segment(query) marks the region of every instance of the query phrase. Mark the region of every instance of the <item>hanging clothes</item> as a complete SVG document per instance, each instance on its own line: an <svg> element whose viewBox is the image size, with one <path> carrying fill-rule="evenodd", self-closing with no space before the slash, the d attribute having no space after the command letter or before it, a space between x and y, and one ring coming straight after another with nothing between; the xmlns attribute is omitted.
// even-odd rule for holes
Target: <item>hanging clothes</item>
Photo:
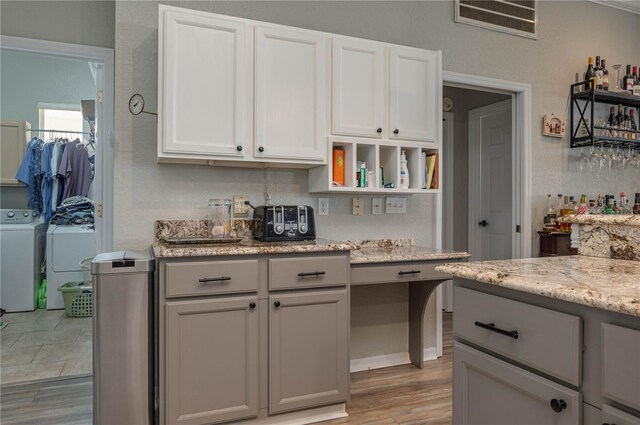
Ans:
<svg viewBox="0 0 640 425"><path fill-rule="evenodd" d="M84 145L80 140L77 139L67 143L64 149L58 171L58 175L64 178L64 182L63 199L75 196L79 196L86 197L93 177L92 167L87 150Z"/></svg>
<svg viewBox="0 0 640 425"><path fill-rule="evenodd" d="M53 183L56 176L52 172L52 154L57 140L50 140L44 144L41 156L42 187L43 209L43 213L45 222L49 221L53 214L54 208L52 200Z"/></svg>
<svg viewBox="0 0 640 425"><path fill-rule="evenodd" d="M58 139L55 143L51 158L51 172L53 176L52 197L51 196L52 210L55 212L58 206L63 200L62 195L63 195L64 181L58 174L59 166L61 162L64 149L66 145L66 140Z"/></svg>
<svg viewBox="0 0 640 425"><path fill-rule="evenodd" d="M43 210L43 202L41 190L42 182L41 159L44 142L35 136L28 143L26 153L16 175L16 179L27 186L28 190L28 207L33 209L39 216Z"/></svg>

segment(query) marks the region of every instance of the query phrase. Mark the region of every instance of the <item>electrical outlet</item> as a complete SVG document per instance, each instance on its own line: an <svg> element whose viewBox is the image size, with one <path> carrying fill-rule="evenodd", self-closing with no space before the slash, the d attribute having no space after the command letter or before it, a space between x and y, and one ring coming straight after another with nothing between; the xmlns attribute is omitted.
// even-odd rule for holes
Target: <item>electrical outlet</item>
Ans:
<svg viewBox="0 0 640 425"><path fill-rule="evenodd" d="M329 215L329 202L328 198L319 198L318 201L318 215Z"/></svg>
<svg viewBox="0 0 640 425"><path fill-rule="evenodd" d="M364 214L364 202L363 198L358 197L354 197L353 200L352 214L358 216L360 216Z"/></svg>
<svg viewBox="0 0 640 425"><path fill-rule="evenodd" d="M372 198L372 214L375 215L381 215L382 213L382 208L383 202L382 198Z"/></svg>
<svg viewBox="0 0 640 425"><path fill-rule="evenodd" d="M237 218L248 217L249 213L249 206L244 203L249 200L246 195L233 195L233 216Z"/></svg>
<svg viewBox="0 0 640 425"><path fill-rule="evenodd" d="M387 214L406 214L406 198L394 197L386 197L385 208Z"/></svg>

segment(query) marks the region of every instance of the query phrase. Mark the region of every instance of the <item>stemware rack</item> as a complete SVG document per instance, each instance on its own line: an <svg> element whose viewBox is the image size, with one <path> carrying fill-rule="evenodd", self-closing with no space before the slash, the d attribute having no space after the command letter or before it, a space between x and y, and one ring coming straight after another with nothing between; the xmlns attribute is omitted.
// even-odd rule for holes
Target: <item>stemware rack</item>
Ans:
<svg viewBox="0 0 640 425"><path fill-rule="evenodd" d="M580 82L571 85L570 128L571 133L570 142L570 148L578 148L588 146L607 146L628 147L640 149L640 131L627 129L619 130L603 126L595 125L595 114L596 104L617 105L621 104L627 107L635 108L640 117L640 96L634 96L629 93L599 90L594 89L585 82ZM618 137L621 133L630 134L635 134L635 139ZM614 132L619 134L614 137Z"/></svg>

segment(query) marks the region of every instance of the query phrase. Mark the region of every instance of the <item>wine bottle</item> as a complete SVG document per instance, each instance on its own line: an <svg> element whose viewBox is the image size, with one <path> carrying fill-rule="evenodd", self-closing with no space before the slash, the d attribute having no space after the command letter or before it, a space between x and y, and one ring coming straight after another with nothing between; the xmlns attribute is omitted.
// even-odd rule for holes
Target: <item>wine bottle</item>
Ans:
<svg viewBox="0 0 640 425"><path fill-rule="evenodd" d="M607 122L608 124L610 134L613 138L618 136L618 132L617 130L618 126L617 121L615 115L615 107L611 106L610 108L610 112L609 117Z"/></svg>
<svg viewBox="0 0 640 425"><path fill-rule="evenodd" d="M638 67L634 65L633 69L634 87L633 85L632 93L633 95L640 96L640 76L638 73Z"/></svg>
<svg viewBox="0 0 640 425"><path fill-rule="evenodd" d="M631 65L627 65L626 69L626 73L623 79L622 89L625 90L629 91L633 94L634 81L633 77L631 73Z"/></svg>
<svg viewBox="0 0 640 425"><path fill-rule="evenodd" d="M618 107L618 112L616 115L616 122L619 127L622 128L624 121L623 108L622 104L619 104Z"/></svg>
<svg viewBox="0 0 640 425"><path fill-rule="evenodd" d="M605 61L606 60L602 59L601 64L602 64L603 82L603 90L609 91L609 73L605 65Z"/></svg>
<svg viewBox="0 0 640 425"><path fill-rule="evenodd" d="M596 59L595 66L593 69L594 74L596 82L596 89L601 90L603 90L603 72L600 63L600 56L596 56Z"/></svg>
<svg viewBox="0 0 640 425"><path fill-rule="evenodd" d="M629 114L629 121L630 129L634 131L638 131L638 127L635 121L635 119L634 115L635 111L634 109L630 109ZM634 140L640 139L640 134L636 133L630 133L630 138Z"/></svg>
<svg viewBox="0 0 640 425"><path fill-rule="evenodd" d="M585 89L595 88L592 86L594 77L595 77L594 73L593 62L593 57L590 56L588 59L588 67L586 71L584 80L585 82Z"/></svg>

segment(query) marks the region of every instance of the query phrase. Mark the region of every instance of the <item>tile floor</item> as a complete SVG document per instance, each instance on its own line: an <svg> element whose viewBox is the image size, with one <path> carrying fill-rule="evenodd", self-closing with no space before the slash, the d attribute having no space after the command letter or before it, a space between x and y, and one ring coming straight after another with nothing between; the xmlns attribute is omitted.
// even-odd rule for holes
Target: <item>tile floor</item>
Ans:
<svg viewBox="0 0 640 425"><path fill-rule="evenodd" d="M1 320L8 325L0 331L0 384L8 384L60 377L67 377L92 374L92 318L70 318L65 315L64 310L37 310L33 312L5 314Z"/></svg>

